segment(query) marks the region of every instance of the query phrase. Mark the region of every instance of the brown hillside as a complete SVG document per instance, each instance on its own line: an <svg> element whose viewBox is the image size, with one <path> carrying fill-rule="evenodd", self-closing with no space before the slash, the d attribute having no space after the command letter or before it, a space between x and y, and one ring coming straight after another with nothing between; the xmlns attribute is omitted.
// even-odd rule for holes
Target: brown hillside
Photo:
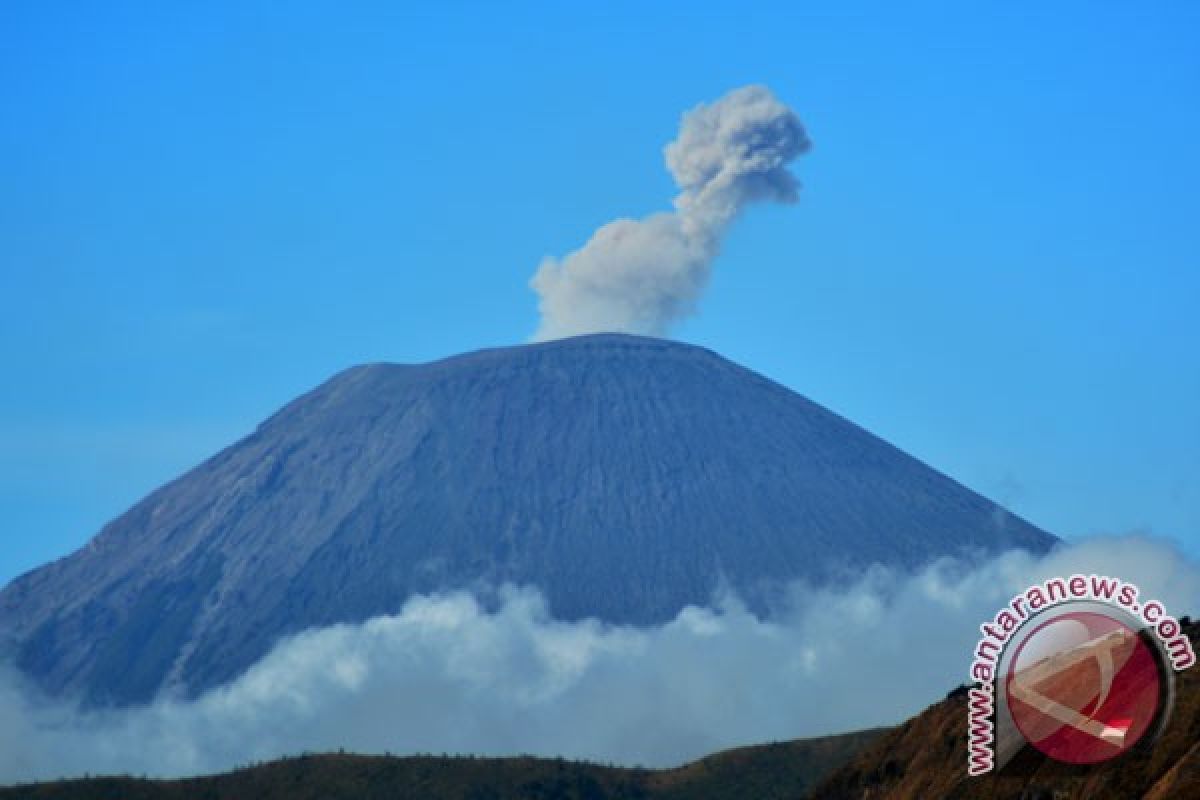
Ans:
<svg viewBox="0 0 1200 800"><path fill-rule="evenodd" d="M960 691L884 735L849 763L826 778L813 793L813 800L929 800L933 798L1053 800L1187 800L1200 797L1200 666L1177 675L1175 708L1162 737L1148 750L1136 750L1101 765L1080 767L1052 761L1028 746L998 774L971 779L966 773L966 694ZM1200 636L1200 623L1191 623L1185 628L1195 647Z"/></svg>

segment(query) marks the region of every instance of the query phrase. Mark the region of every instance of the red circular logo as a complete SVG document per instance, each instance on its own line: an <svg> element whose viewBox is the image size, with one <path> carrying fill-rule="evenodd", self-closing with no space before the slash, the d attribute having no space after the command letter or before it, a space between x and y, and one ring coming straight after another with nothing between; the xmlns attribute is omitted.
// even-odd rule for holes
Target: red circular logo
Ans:
<svg viewBox="0 0 1200 800"><path fill-rule="evenodd" d="M1080 611L1064 613L1038 626L1022 641L1009 667L1006 683L1008 706L1015 724L1026 740L1047 756L1067 763L1090 764L1110 759L1127 751L1145 736L1159 716L1163 682L1158 659L1136 631L1120 621L1101 613Z"/></svg>

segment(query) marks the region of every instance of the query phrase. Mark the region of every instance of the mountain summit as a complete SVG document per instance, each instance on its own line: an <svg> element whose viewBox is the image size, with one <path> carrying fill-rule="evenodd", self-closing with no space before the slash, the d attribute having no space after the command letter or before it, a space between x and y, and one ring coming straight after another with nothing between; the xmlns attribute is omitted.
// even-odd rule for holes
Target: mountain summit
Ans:
<svg viewBox="0 0 1200 800"><path fill-rule="evenodd" d="M718 588L733 588L756 608L767 609L773 592L797 577L818 582L874 562L911 569L940 556L992 552L1016 547L1044 551L1055 539L830 411L707 350L664 340L620 335L591 335L545 343L481 351L418 366L375 364L349 369L283 408L250 435L146 497L73 555L20 577L0 593L0 650L51 692L78 692L94 704L146 702L165 686L193 693L232 679L264 654L280 636L313 626L356 621L398 610L412 593L516 583L540 587L554 616L640 624L666 621L687 604L707 604Z"/></svg>

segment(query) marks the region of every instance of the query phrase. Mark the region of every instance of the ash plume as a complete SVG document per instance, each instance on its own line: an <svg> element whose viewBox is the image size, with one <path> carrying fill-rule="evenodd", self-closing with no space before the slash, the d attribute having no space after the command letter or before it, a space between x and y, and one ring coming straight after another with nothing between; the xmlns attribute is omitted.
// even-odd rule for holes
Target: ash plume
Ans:
<svg viewBox="0 0 1200 800"><path fill-rule="evenodd" d="M541 321L534 339L539 341L592 332L621 332L663 336L672 324L693 312L706 285L726 229L745 207L756 202L795 203L800 185L786 165L810 149L810 141L799 118L764 86L753 85L736 89L711 104L701 104L683 115L678 136L664 148L665 162L681 192L673 199L674 211L656 213L640 219L619 218L600 227L583 247L562 258L546 257L530 282L538 294Z"/></svg>

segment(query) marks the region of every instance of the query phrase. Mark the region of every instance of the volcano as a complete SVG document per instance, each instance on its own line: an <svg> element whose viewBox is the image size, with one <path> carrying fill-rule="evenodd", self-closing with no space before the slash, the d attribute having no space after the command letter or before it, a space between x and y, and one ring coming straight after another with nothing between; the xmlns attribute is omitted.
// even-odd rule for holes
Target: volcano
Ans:
<svg viewBox="0 0 1200 800"><path fill-rule="evenodd" d="M468 587L484 596L507 583L538 586L553 617L633 624L663 623L689 604L710 604L716 592L732 590L762 614L790 581L824 582L877 563L910 570L944 555L972 557L1013 548L1044 551L1057 540L859 427L782 386L699 347L641 336L595 335L476 352L422 365L373 364L349 369L284 407L248 436L146 497L71 556L19 577L0 593L0 652L50 693L75 695L96 706L146 703L164 689L188 696L228 681L262 657L281 636L309 628L396 612L412 594Z"/></svg>

